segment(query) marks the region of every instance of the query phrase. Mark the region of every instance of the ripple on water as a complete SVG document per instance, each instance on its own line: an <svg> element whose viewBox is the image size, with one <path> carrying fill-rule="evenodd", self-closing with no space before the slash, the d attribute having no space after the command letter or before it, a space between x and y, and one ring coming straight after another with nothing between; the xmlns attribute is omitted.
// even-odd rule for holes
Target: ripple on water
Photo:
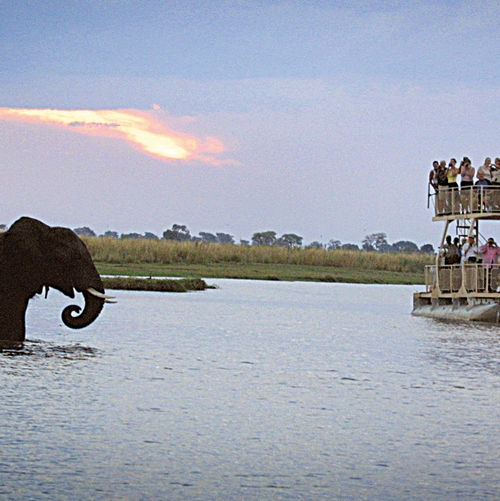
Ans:
<svg viewBox="0 0 500 501"><path fill-rule="evenodd" d="M83 360L95 357L100 353L98 349L80 344L79 343L66 345L60 345L41 340L26 340L23 347L19 349L10 349L8 348L0 349L0 355L7 357L28 357L57 358L71 360Z"/></svg>

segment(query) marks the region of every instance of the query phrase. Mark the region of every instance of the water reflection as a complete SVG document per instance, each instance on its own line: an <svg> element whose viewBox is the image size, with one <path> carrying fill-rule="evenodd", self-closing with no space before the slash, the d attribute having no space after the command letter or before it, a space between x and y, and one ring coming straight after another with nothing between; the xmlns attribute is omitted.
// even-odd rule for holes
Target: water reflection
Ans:
<svg viewBox="0 0 500 501"><path fill-rule="evenodd" d="M98 355L100 351L95 348L78 344L62 346L41 340L35 340L27 339L21 348L17 349L0 348L0 356L13 357L35 357L49 358L54 357L67 360L81 360Z"/></svg>
<svg viewBox="0 0 500 501"><path fill-rule="evenodd" d="M452 371L461 371L466 372L470 375L486 372L496 376L500 376L500 326L487 324L473 323L469 324L439 321L428 322L428 333L427 340L430 344L429 353L431 360L441 368L445 368Z"/></svg>

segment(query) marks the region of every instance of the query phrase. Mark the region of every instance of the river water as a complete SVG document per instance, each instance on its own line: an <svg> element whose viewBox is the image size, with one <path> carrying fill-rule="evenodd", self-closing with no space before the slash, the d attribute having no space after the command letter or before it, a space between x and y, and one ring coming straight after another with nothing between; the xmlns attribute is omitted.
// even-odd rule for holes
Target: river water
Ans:
<svg viewBox="0 0 500 501"><path fill-rule="evenodd" d="M83 331L66 330L58 316L68 301L55 291L47 299L35 298L28 309L28 341L23 351L0 353L0 498L8 500L170 500L386 500L496 500L500 498L500 327L448 323L410 316L413 287L219 280L208 280L219 286L218 290L180 294L117 291L118 305L107 305L97 322Z"/></svg>

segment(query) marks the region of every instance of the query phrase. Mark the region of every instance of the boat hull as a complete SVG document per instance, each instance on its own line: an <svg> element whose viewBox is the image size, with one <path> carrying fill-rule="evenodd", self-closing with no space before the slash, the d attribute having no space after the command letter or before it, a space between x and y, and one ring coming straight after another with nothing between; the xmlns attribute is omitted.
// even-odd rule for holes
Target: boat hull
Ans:
<svg viewBox="0 0 500 501"><path fill-rule="evenodd" d="M438 319L461 321L472 321L492 323L500 323L500 300L496 298L463 298L439 297L429 297L429 294L414 293L414 305L412 315Z"/></svg>

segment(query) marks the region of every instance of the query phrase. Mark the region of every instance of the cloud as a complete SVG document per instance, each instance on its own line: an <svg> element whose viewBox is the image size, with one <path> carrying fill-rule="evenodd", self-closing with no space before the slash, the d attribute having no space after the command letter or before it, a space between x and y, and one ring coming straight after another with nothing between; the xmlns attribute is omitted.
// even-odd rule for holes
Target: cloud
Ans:
<svg viewBox="0 0 500 501"><path fill-rule="evenodd" d="M145 153L163 161L188 161L195 160L213 165L219 165L236 162L226 159L219 159L215 155L225 152L224 144L218 139L211 137L202 140L196 137L181 133L168 128L163 122L152 116L151 112L127 109L119 110L71 110L49 109L7 108L0 108L0 119L30 122L59 127L89 135L120 138Z"/></svg>

